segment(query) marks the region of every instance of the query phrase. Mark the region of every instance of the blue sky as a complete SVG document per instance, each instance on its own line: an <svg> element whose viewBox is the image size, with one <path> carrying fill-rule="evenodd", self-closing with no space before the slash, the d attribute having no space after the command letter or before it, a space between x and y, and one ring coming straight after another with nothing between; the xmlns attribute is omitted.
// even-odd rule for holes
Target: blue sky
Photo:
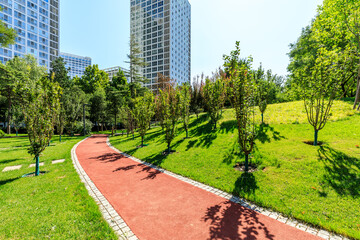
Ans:
<svg viewBox="0 0 360 240"><path fill-rule="evenodd" d="M323 2L321 0L214 0L190 0L192 7L192 76L202 73L209 74L223 64L222 54L229 54L235 45L235 41L241 41L242 56L246 57L250 55L254 58L254 67L258 67L261 61L265 69L272 69L274 73L281 75L287 75L289 44L296 41L300 34L302 28L309 24L316 13L317 6ZM119 66L127 67L126 63L129 46L130 0L62 0L60 16L60 51L91 57L94 64L98 64L100 68Z"/></svg>

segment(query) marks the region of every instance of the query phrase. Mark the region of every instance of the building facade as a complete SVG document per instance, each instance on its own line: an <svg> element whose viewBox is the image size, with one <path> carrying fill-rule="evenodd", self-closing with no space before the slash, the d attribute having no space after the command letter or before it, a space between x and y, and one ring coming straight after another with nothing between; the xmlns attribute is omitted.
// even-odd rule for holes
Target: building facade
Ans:
<svg viewBox="0 0 360 240"><path fill-rule="evenodd" d="M191 6L188 0L131 0L131 15L130 28L131 34L142 50L141 58L142 56L148 65L140 70L146 78L151 81L144 85L154 90L156 88L157 76L160 73L175 80L180 84L186 82L190 82L191 74Z"/></svg>
<svg viewBox="0 0 360 240"><path fill-rule="evenodd" d="M109 77L109 80L112 81L113 77L116 76L119 71L120 68L124 73L125 76L128 80L128 74L127 74L129 71L119 66L115 66L117 67L113 67L104 69L102 70L107 73Z"/></svg>
<svg viewBox="0 0 360 240"><path fill-rule="evenodd" d="M26 54L30 54L34 55L40 65L49 67L51 61L59 55L59 0L0 0L0 7L4 10L0 12L0 19L9 27L14 28L17 32L16 44L12 45L7 48L0 48L0 60L3 64L15 56L22 56Z"/></svg>
<svg viewBox="0 0 360 240"><path fill-rule="evenodd" d="M66 68L70 68L69 75L72 79L73 78L76 76L80 77L83 76L85 69L92 64L92 59L89 57L85 57L72 54L66 53L61 52L60 55L64 60Z"/></svg>

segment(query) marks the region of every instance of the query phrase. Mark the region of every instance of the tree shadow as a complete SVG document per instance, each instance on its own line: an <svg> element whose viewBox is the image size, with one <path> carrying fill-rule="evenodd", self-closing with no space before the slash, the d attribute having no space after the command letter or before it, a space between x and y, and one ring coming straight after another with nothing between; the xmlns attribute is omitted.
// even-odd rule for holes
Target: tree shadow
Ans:
<svg viewBox="0 0 360 240"><path fill-rule="evenodd" d="M124 157L122 154L118 153L108 153L98 156L89 158L91 159L95 159L99 161L101 161L107 163L111 162L115 162L119 160Z"/></svg>
<svg viewBox="0 0 360 240"><path fill-rule="evenodd" d="M20 160L22 159L5 159L7 160L2 160L1 159L0 164L5 164L13 162Z"/></svg>
<svg viewBox="0 0 360 240"><path fill-rule="evenodd" d="M319 158L325 165L326 174L324 175L324 179L340 196L349 195L355 198L360 196L360 159L346 155L346 154L326 146L320 146L319 151L318 149Z"/></svg>
<svg viewBox="0 0 360 240"><path fill-rule="evenodd" d="M234 195L240 196L244 196L250 194L254 194L256 189L260 188L258 187L256 179L253 173L247 173L245 172L236 180L233 192Z"/></svg>
<svg viewBox="0 0 360 240"><path fill-rule="evenodd" d="M229 133L229 132L233 133L237 128L237 121L235 120L230 120L228 121L222 122L220 125L220 132L223 133Z"/></svg>
<svg viewBox="0 0 360 240"><path fill-rule="evenodd" d="M207 114L203 114L201 115L196 119L194 121L190 122L189 126L189 130L191 128L198 127L198 125L208 120L208 116Z"/></svg>
<svg viewBox="0 0 360 240"><path fill-rule="evenodd" d="M189 141L189 142L186 148L186 151L190 150L193 147L202 147L209 148L213 143L213 142L218 136L216 132L213 132L203 135L199 138L195 140Z"/></svg>
<svg viewBox="0 0 360 240"><path fill-rule="evenodd" d="M15 178L4 180L0 180L0 187L6 184L10 183L19 179L21 178L18 177L16 178Z"/></svg>
<svg viewBox="0 0 360 240"><path fill-rule="evenodd" d="M256 139L263 143L263 144L267 142L270 143L272 139L276 141L278 141L286 138L283 136L281 136L280 132L274 130L274 127L272 127L267 124L262 124L258 127L257 132L257 134Z"/></svg>
<svg viewBox="0 0 360 240"><path fill-rule="evenodd" d="M205 222L210 222L209 235L210 235L208 239L212 240L223 239L245 239L254 240L259 238L261 233L267 237L265 239L271 240L275 237L267 228L258 218L259 214L252 210L230 201L226 201L221 203L214 206L208 208L205 215L202 220Z"/></svg>
<svg viewBox="0 0 360 240"><path fill-rule="evenodd" d="M147 166L143 164L132 164L134 165L123 166L125 167L120 167L114 170L113 171L113 172L126 171L134 170L135 168L139 168L140 170L135 173L140 173L145 172L148 174L147 176L141 179L142 180L152 180L156 178L157 176L158 175L163 173L149 166Z"/></svg>

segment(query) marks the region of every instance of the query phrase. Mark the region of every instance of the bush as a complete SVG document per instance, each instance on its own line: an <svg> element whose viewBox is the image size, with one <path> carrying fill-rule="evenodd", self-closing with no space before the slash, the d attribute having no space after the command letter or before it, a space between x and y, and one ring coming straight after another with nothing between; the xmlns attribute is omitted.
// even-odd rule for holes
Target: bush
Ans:
<svg viewBox="0 0 360 240"><path fill-rule="evenodd" d="M0 128L0 138L4 137L5 135L5 134Z"/></svg>
<svg viewBox="0 0 360 240"><path fill-rule="evenodd" d="M83 121L79 121L75 123L75 128L74 130L76 134L83 134L84 130L83 125ZM93 127L93 123L89 120L86 120L85 123L85 129L86 135L90 135L92 127Z"/></svg>

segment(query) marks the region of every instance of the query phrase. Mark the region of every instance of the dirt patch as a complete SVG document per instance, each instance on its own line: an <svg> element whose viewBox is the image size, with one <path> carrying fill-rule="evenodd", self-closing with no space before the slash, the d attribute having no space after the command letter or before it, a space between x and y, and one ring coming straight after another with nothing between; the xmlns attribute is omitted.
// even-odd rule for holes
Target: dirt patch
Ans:
<svg viewBox="0 0 360 240"><path fill-rule="evenodd" d="M167 149L166 151L164 151L163 150L162 155L164 155L164 156L176 153L176 151L174 150L170 150L170 153Z"/></svg>
<svg viewBox="0 0 360 240"><path fill-rule="evenodd" d="M304 141L302 142L308 145L314 146L314 141ZM317 146L322 146L324 143L325 142L318 141Z"/></svg>
<svg viewBox="0 0 360 240"><path fill-rule="evenodd" d="M234 167L234 169L241 172L245 172L245 163L236 163ZM249 163L248 165L249 171L247 172L251 173L254 172L258 170L257 166L255 164Z"/></svg>
<svg viewBox="0 0 360 240"><path fill-rule="evenodd" d="M31 173L23 175L23 177L35 177L36 176L35 173L36 172L32 173ZM39 176L43 175L47 173L46 171L41 171L39 174Z"/></svg>

